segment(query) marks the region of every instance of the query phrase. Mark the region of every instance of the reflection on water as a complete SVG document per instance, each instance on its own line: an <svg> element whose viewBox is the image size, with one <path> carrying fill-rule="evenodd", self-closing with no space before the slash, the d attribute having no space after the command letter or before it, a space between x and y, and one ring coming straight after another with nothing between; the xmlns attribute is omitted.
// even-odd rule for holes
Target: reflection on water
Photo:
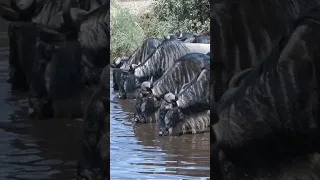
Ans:
<svg viewBox="0 0 320 180"><path fill-rule="evenodd" d="M44 180L44 179L63 180L75 179L77 152L77 144L80 131L81 122L64 119L53 119L41 121L37 121L28 119L26 107L26 95L11 92L10 85L6 83L8 76L8 58L9 54L7 32L6 25L0 20L0 109L0 180L26 179L31 180L39 179Z"/></svg>
<svg viewBox="0 0 320 180"><path fill-rule="evenodd" d="M210 148L209 140L210 135L208 133L204 134L164 137L159 137L156 130L155 123L147 124L139 124L134 126L131 120L133 113L133 106L134 100L120 100L116 98L112 88L110 94L110 109L111 113L110 118L110 171L111 179L198 179L205 179L205 177L209 177L210 169ZM112 87L112 80L109 85Z"/></svg>

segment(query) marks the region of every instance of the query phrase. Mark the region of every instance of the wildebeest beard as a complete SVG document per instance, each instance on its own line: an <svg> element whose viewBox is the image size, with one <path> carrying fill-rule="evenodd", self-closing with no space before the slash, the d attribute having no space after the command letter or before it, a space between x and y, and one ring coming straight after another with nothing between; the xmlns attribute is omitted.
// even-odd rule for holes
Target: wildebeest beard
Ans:
<svg viewBox="0 0 320 180"><path fill-rule="evenodd" d="M291 171L302 162L309 165L313 163L307 156L315 152L319 152L319 114L318 110L319 106L319 83L317 80L320 75L317 71L320 67L318 59L320 58L319 49L319 43L320 37L318 32L320 29L319 16L319 7L317 7L316 17L309 16L302 19L296 26L297 27L289 39L285 43L281 42L267 59L263 60L259 67L255 68L251 74L246 78L246 84L240 88L234 93L228 99L218 106L219 121L215 124L213 129L216 137L219 143L220 150L225 156L228 161L234 165L234 170L230 169L225 170L226 175L233 175L235 179L241 179L245 174L255 176L256 179L269 177L273 179L285 179L289 178L300 179L313 179L317 176L312 171L314 167L307 166L303 171L312 173L297 174ZM291 163L298 158L300 162L297 164ZM241 168L241 175L235 172ZM281 44L286 46L282 49ZM226 164L222 161L222 165ZM320 168L318 164L316 168ZM267 173L264 169L268 169Z"/></svg>

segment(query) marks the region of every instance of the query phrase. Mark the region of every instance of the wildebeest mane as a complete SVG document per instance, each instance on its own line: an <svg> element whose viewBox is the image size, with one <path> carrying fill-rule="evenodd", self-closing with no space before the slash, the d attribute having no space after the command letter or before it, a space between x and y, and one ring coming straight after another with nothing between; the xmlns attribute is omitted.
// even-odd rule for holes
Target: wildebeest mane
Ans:
<svg viewBox="0 0 320 180"><path fill-rule="evenodd" d="M120 69L129 70L131 65L133 64L137 64L145 62L150 56L150 55L154 53L154 52L159 46L162 42L159 39L155 38L147 38L143 43L141 47L137 48L134 52L129 58L129 59Z"/></svg>
<svg viewBox="0 0 320 180"><path fill-rule="evenodd" d="M174 65L163 74L153 85L153 91L152 89L153 95L154 95L159 98L162 98L165 94L169 92L173 92L176 90L179 92L184 83L191 81L193 78L197 76L198 72L191 71L188 69L193 67L188 67L188 61L197 61L197 64L202 68L210 65L210 59L207 55L199 53L191 53L193 54L188 54L175 61ZM160 83L166 83L162 85L158 85ZM180 79L179 83L175 80ZM184 77L183 79L181 78Z"/></svg>
<svg viewBox="0 0 320 180"><path fill-rule="evenodd" d="M169 69L172 64L181 57L189 52L189 50L185 45L184 43L178 40L172 39L174 40L168 39L170 40L164 40L154 52L150 55L148 59L137 67L136 66L135 71L139 70L143 75L143 77L148 76L154 76L155 80L161 77L165 71Z"/></svg>

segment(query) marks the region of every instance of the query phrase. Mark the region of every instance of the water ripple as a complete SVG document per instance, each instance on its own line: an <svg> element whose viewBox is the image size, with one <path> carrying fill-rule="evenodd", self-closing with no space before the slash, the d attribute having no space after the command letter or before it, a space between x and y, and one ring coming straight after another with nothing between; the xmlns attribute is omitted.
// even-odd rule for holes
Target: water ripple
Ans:
<svg viewBox="0 0 320 180"><path fill-rule="evenodd" d="M205 177L209 177L210 171L210 153L209 134L205 134L189 135L177 137L158 137L156 130L155 124L144 124L134 125L131 120L133 113L133 100L118 100L112 88L110 92L110 108L111 112L110 117L110 167L111 179L187 179L205 179ZM110 83L112 87L112 80Z"/></svg>

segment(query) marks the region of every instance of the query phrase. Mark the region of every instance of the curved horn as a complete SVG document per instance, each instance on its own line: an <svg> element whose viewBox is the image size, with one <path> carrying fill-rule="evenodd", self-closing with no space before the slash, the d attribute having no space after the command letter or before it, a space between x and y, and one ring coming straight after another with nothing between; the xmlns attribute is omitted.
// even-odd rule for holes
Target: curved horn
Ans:
<svg viewBox="0 0 320 180"><path fill-rule="evenodd" d="M143 82L143 84L142 82L141 87L143 90L147 90L151 89L151 83L147 81Z"/></svg>
<svg viewBox="0 0 320 180"><path fill-rule="evenodd" d="M178 38L182 38L183 36L182 32L181 31L180 29L178 32Z"/></svg>
<svg viewBox="0 0 320 180"><path fill-rule="evenodd" d="M237 87L243 78L252 71L252 68L247 68L249 69L246 69L234 75L229 82L228 87L229 88Z"/></svg>
<svg viewBox="0 0 320 180"><path fill-rule="evenodd" d="M177 97L176 99L176 95L174 95L174 94L170 92L171 93L167 93L164 97L164 98L167 102L171 102L176 101Z"/></svg>

